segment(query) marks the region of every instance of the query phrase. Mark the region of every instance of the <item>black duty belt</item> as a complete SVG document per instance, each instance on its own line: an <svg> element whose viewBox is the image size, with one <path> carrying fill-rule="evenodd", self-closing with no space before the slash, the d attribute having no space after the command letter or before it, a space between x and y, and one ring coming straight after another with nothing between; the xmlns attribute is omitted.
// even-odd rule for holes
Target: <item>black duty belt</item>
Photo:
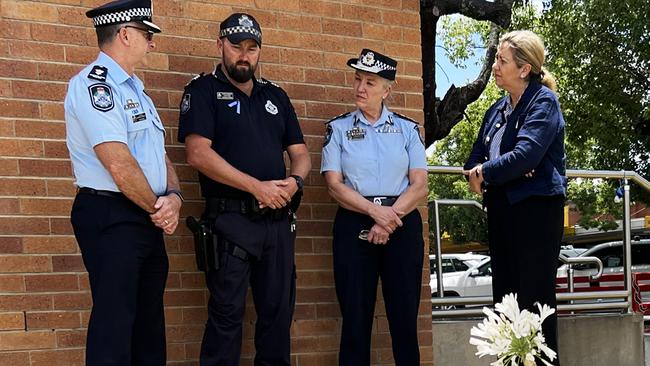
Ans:
<svg viewBox="0 0 650 366"><path fill-rule="evenodd" d="M366 199L378 205L385 206L392 206L397 200L399 196L365 196Z"/></svg>
<svg viewBox="0 0 650 366"><path fill-rule="evenodd" d="M272 209L267 207L263 208L259 208L259 202L253 198L241 199L226 198L206 197L206 215L210 218L216 218L220 213L229 212L234 212L242 214L252 218L257 218L266 217L278 220L288 217L289 212L289 208L285 207L280 209Z"/></svg>
<svg viewBox="0 0 650 366"><path fill-rule="evenodd" d="M80 194L85 194L110 197L125 199L126 197L123 193L119 192L110 191L104 190L97 190L92 188L86 187L79 187L77 193Z"/></svg>

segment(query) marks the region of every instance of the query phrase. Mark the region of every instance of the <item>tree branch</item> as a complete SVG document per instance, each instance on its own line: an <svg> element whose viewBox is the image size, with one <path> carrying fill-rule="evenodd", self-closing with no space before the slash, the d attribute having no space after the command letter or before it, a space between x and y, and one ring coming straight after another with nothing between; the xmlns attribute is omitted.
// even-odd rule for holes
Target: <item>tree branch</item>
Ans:
<svg viewBox="0 0 650 366"><path fill-rule="evenodd" d="M453 127L462 120L467 106L479 98L487 85L491 74L491 67L494 61L497 48L500 29L497 25L493 24L491 28L486 55L482 68L477 78L472 82L462 87L451 86L438 106L436 112L439 118L438 123L432 130L431 137L434 141L438 140L447 136Z"/></svg>

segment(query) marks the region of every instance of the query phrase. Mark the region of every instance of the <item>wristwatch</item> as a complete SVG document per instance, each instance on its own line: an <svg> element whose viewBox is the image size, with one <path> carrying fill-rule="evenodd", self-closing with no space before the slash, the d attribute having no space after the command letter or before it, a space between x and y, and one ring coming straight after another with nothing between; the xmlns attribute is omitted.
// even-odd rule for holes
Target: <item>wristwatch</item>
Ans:
<svg viewBox="0 0 650 366"><path fill-rule="evenodd" d="M294 178L296 182L298 189L298 191L302 191L304 186L304 181L302 177L298 175L290 175L290 177Z"/></svg>

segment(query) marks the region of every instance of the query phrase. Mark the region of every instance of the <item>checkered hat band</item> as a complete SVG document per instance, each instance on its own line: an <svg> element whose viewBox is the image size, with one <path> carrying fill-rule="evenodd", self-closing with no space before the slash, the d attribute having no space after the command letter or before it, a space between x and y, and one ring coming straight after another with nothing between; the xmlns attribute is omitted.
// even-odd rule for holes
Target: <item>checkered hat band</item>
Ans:
<svg viewBox="0 0 650 366"><path fill-rule="evenodd" d="M251 27L240 26L236 26L234 27L226 28L220 31L220 37L224 37L238 33L249 33L259 38L261 38L261 32L256 29Z"/></svg>
<svg viewBox="0 0 650 366"><path fill-rule="evenodd" d="M356 66L365 69L372 72L387 71L395 71L396 67L388 65L380 61L374 61L376 62L372 66L368 66L362 63L360 59L357 62Z"/></svg>
<svg viewBox="0 0 650 366"><path fill-rule="evenodd" d="M127 10L113 13L105 14L100 15L93 18L93 22L95 26L115 24L121 23L128 22L137 17L140 18L151 18L152 14L151 8L134 8Z"/></svg>

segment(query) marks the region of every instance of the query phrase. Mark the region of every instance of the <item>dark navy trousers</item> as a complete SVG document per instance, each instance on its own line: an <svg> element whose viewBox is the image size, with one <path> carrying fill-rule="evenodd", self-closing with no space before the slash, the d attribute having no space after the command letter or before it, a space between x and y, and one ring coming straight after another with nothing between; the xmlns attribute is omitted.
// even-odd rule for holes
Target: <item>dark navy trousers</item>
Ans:
<svg viewBox="0 0 650 366"><path fill-rule="evenodd" d="M378 279L381 278L382 288L391 337L394 361L396 366L411 366L420 364L419 349L417 334L417 321L422 281L422 271L424 251L424 244L422 234L422 221L419 213L416 209L402 218L403 225L390 235L388 243L384 245L377 245L358 238L360 230L369 230L375 222L368 216L339 207L334 223L333 236L334 271L336 291L343 319L339 359L339 366L370 366L371 337L375 308Z"/></svg>
<svg viewBox="0 0 650 366"><path fill-rule="evenodd" d="M149 214L126 198L101 196L80 193L76 196L71 213L71 221L89 278L93 302L88 328L86 351L86 366L163 366L166 362L166 353L163 296L168 270L168 262L162 231L151 222Z"/></svg>
<svg viewBox="0 0 650 366"><path fill-rule="evenodd" d="M215 230L233 244L252 252L253 247L260 249L259 256L250 256L247 261L226 252L221 253L221 267L217 270L206 273L206 281L210 294L208 306L208 317L201 347L200 366L239 366L242 342L242 324L245 312L247 290L250 283L257 317L255 328L255 366L290 366L290 330L295 303L295 233L291 231L289 218L274 220L270 218L263 218L253 221L237 213L225 213L215 219Z"/></svg>
<svg viewBox="0 0 650 366"><path fill-rule="evenodd" d="M538 313L536 302L556 308L556 276L560 246L563 230L563 218L564 196L533 196L514 204L510 204L504 191L498 188L491 188L484 194L484 203L488 210L488 236L491 260L493 298L495 303L501 301L505 294L516 293L520 308ZM542 325L542 330L548 346L558 352L557 315L553 314L546 319ZM559 357L553 364L559 366Z"/></svg>

